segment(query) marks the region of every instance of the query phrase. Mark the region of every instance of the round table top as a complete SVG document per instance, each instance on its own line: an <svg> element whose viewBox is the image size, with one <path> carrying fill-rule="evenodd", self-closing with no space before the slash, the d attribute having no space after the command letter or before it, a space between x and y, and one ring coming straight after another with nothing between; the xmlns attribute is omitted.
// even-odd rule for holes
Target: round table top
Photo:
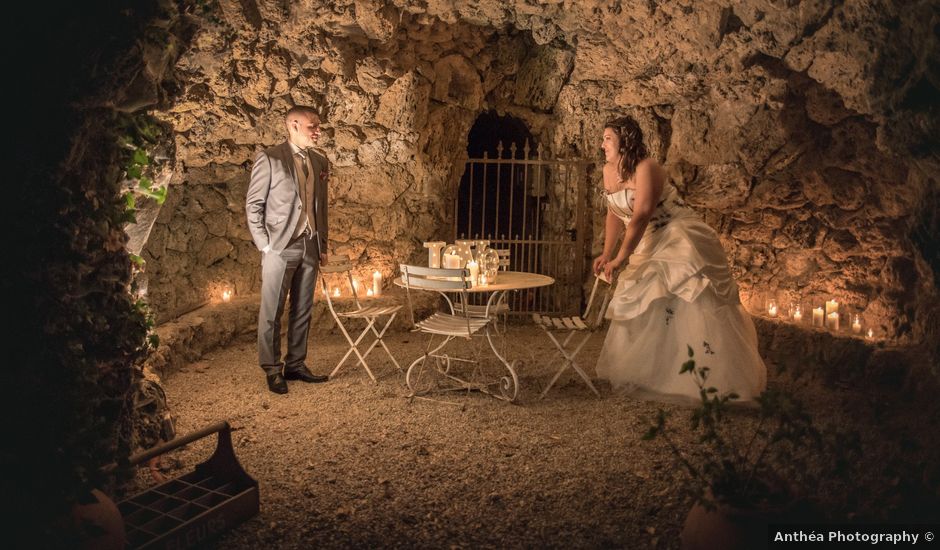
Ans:
<svg viewBox="0 0 940 550"><path fill-rule="evenodd" d="M486 292L516 290L541 287L552 285L555 281L553 277L534 273L510 271L499 271L495 281L486 285L478 285L467 290L467 292ZM405 287L400 277L393 279L393 284L400 287Z"/></svg>

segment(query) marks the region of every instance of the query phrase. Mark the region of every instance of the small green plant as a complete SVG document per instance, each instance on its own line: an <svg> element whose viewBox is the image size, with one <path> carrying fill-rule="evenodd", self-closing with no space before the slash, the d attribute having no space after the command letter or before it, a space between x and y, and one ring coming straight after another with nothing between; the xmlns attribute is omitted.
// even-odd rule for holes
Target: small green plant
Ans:
<svg viewBox="0 0 940 550"><path fill-rule="evenodd" d="M700 403L690 414L690 427L699 445L682 448L667 421L667 413L661 409L655 422L643 436L644 440L663 439L693 480L686 488L693 498L710 510L720 504L749 509L763 509L786 505L800 496L800 487L811 484L808 478L817 470L808 466L807 459L824 447L823 438L800 402L784 392L769 389L757 398L758 407L756 423L752 432L743 431L729 419L729 408L738 397L734 392L720 393L716 388L707 386L709 367L696 365L693 349L688 346L688 360L681 366L680 374L690 373L699 388Z"/></svg>
<svg viewBox="0 0 940 550"><path fill-rule="evenodd" d="M125 182L124 203L124 223L136 223L137 197L140 196L155 200L160 206L166 201L167 189L166 185L155 186L154 177L161 164L154 159L155 152L164 138L163 129L146 115L135 115L124 120L124 133L119 140L119 146L124 153L123 157L122 178ZM143 259L131 257L134 262L140 264Z"/></svg>

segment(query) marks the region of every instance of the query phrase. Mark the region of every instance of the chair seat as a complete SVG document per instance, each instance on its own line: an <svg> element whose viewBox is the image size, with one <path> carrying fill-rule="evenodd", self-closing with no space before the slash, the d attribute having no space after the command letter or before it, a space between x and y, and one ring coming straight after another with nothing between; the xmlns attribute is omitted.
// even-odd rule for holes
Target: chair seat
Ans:
<svg viewBox="0 0 940 550"><path fill-rule="evenodd" d="M546 328L561 330L565 330L580 331L589 330L587 323L580 317L554 317L542 316L538 314L533 314L532 317L535 323Z"/></svg>
<svg viewBox="0 0 940 550"><path fill-rule="evenodd" d="M485 305L469 305L466 310L471 317L482 317L487 313L487 309ZM509 312L510 309L508 303L502 302L491 307L489 311L489 315L500 315ZM454 305L455 313L464 313L464 304L458 303Z"/></svg>
<svg viewBox="0 0 940 550"><path fill-rule="evenodd" d="M402 305L395 305L391 306L366 306L354 311L346 312L338 312L337 314L342 317L351 318L368 318L395 313L401 309Z"/></svg>
<svg viewBox="0 0 940 550"><path fill-rule="evenodd" d="M468 320L466 317L441 313L435 313L434 315L415 324L416 328L422 332L436 334L455 336L466 336L468 328ZM469 329L471 334L477 332L491 321L487 318L469 318Z"/></svg>

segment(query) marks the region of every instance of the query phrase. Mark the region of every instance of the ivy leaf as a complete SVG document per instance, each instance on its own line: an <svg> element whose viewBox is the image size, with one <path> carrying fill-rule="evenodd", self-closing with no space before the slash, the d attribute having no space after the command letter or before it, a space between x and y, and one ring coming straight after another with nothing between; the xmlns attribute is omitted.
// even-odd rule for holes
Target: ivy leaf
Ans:
<svg viewBox="0 0 940 550"><path fill-rule="evenodd" d="M132 193L126 193L124 196L126 210L134 210L136 207L136 199Z"/></svg>
<svg viewBox="0 0 940 550"><path fill-rule="evenodd" d="M687 345L688 355L688 357L692 358L694 355L693 349L692 349L690 345Z"/></svg>
<svg viewBox="0 0 940 550"><path fill-rule="evenodd" d="M137 179L141 177L142 171L140 165L135 164L131 164L126 170L127 176L130 179Z"/></svg>
<svg viewBox="0 0 940 550"><path fill-rule="evenodd" d="M136 149L132 158L132 163L143 166L149 165L150 161L149 157L143 148Z"/></svg>
<svg viewBox="0 0 940 550"><path fill-rule="evenodd" d="M145 176L139 178L138 186L142 189L147 190L151 189L153 183L151 179Z"/></svg>
<svg viewBox="0 0 940 550"><path fill-rule="evenodd" d="M690 360L685 362L681 367L679 374L683 374L688 372L692 372L695 368L695 361L690 359Z"/></svg>
<svg viewBox="0 0 940 550"><path fill-rule="evenodd" d="M136 209L127 209L124 214L122 219L123 223L132 223L130 224L136 223Z"/></svg>
<svg viewBox="0 0 940 550"><path fill-rule="evenodd" d="M145 261L141 256L134 254L129 254L129 257L131 261L135 264L140 267L144 267Z"/></svg>

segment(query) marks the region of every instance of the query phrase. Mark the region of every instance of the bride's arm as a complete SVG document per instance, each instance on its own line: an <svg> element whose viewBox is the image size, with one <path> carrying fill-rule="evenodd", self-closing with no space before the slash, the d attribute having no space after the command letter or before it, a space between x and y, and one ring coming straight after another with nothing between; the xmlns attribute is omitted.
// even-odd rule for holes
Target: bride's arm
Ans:
<svg viewBox="0 0 940 550"><path fill-rule="evenodd" d="M625 262L634 251L642 237L648 224L654 213L657 204L662 193L663 179L658 166L653 160L647 160L640 163L635 173L636 189L634 195L633 214L625 229L624 236L619 252L612 262L618 267Z"/></svg>
<svg viewBox="0 0 940 550"><path fill-rule="evenodd" d="M603 253L593 261L593 270L595 274L599 274L605 267L612 257L617 244L622 224L621 220L612 212L608 205L605 225Z"/></svg>

